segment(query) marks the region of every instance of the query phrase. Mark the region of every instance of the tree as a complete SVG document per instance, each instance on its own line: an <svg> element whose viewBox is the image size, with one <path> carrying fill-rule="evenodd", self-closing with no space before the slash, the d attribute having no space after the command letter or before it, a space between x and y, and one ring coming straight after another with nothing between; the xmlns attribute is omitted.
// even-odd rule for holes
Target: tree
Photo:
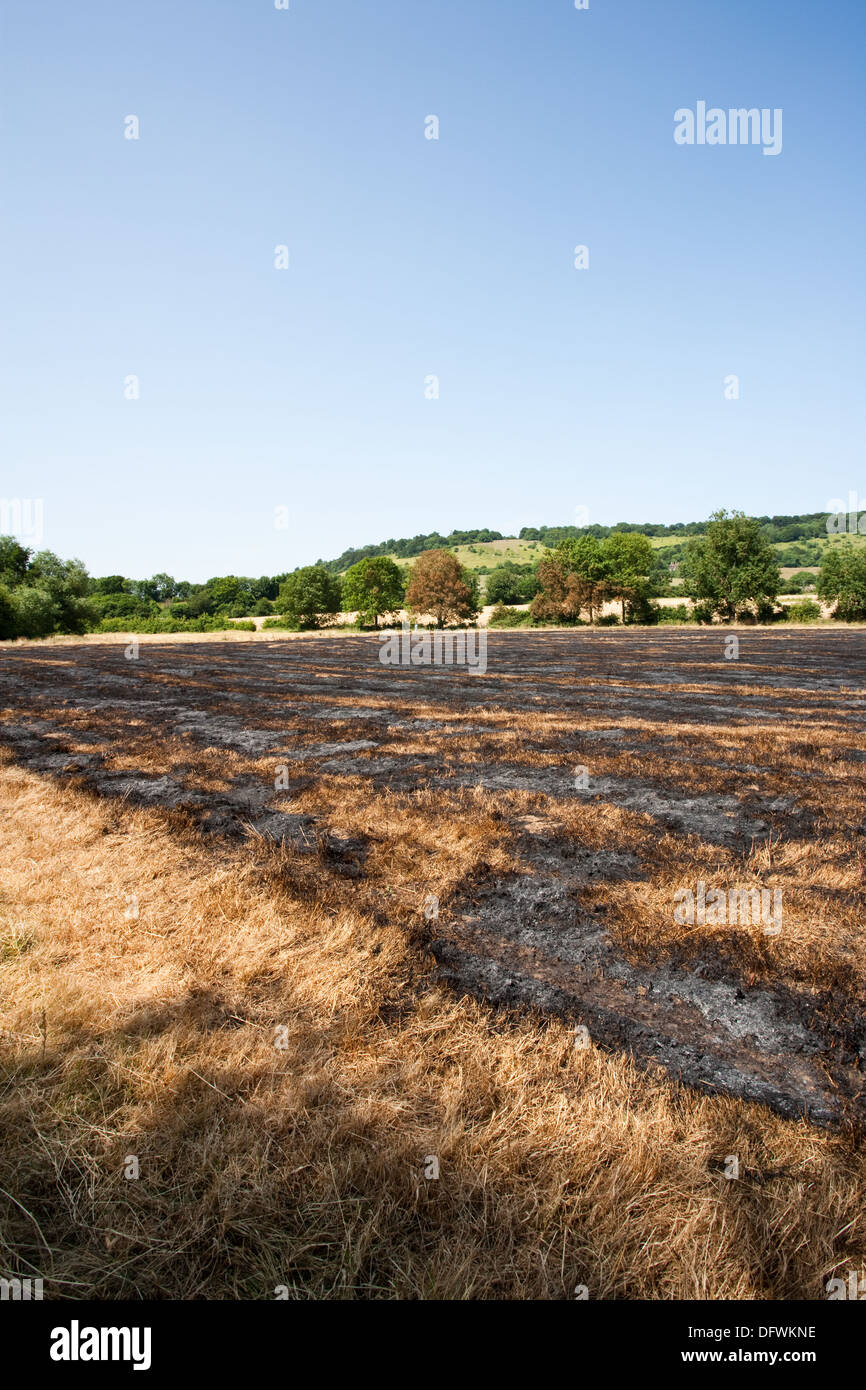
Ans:
<svg viewBox="0 0 866 1390"><path fill-rule="evenodd" d="M91 578L89 582L89 590L92 595L130 594L131 588L128 580L123 575L111 575L97 578Z"/></svg>
<svg viewBox="0 0 866 1390"><path fill-rule="evenodd" d="M206 586L209 596L211 613L224 609L229 609L241 599L243 591L243 583L237 576L230 575L208 579Z"/></svg>
<svg viewBox="0 0 866 1390"><path fill-rule="evenodd" d="M216 605L212 592L207 585L190 585L187 590L185 598L179 595L168 611L170 616L181 618L197 618L207 615L213 615Z"/></svg>
<svg viewBox="0 0 866 1390"><path fill-rule="evenodd" d="M83 564L78 560L63 561L49 550L33 553L9 537L0 537L0 637L7 639L17 637L40 638L56 632L82 633L96 622L99 615L87 598L91 581Z"/></svg>
<svg viewBox="0 0 866 1390"><path fill-rule="evenodd" d="M153 600L141 598L125 592L109 592L91 595L90 602L102 619L129 618L141 619L160 616L160 606Z"/></svg>
<svg viewBox="0 0 866 1390"><path fill-rule="evenodd" d="M378 616L391 614L402 608L405 587L402 572L392 559L382 556L365 558L350 567L343 580L343 603L347 611L359 611L362 622L378 626Z"/></svg>
<svg viewBox="0 0 866 1390"><path fill-rule="evenodd" d="M8 640L14 638L17 634L17 617L13 597L9 590L4 584L0 583L0 640Z"/></svg>
<svg viewBox="0 0 866 1390"><path fill-rule="evenodd" d="M603 541L590 532L573 539L566 539L560 543L555 554L560 557L571 580L568 586L571 604L578 604L576 616L584 609L588 612L589 622L593 624L596 610L602 608L606 599L610 596L609 575L610 568Z"/></svg>
<svg viewBox="0 0 866 1390"><path fill-rule="evenodd" d="M250 581L252 598L257 601L263 600L270 601L276 598L280 583L285 576L276 579L265 575L258 579Z"/></svg>
<svg viewBox="0 0 866 1390"><path fill-rule="evenodd" d="M713 514L706 526L705 536L688 541L680 569L685 593L716 614L724 621L731 621L740 615L762 612L780 592L782 583L775 557L758 520L736 511L731 513L723 510Z"/></svg>
<svg viewBox="0 0 866 1390"><path fill-rule="evenodd" d="M159 603L173 599L176 593L176 583L173 577L165 573L161 572L153 575L150 581L153 591L153 598Z"/></svg>
<svg viewBox="0 0 866 1390"><path fill-rule="evenodd" d="M331 574L323 565L314 565L301 568L289 575L281 585L276 602L277 611L287 616L300 627L318 627L323 616L339 613L341 604L341 585L339 577Z"/></svg>
<svg viewBox="0 0 866 1390"><path fill-rule="evenodd" d="M560 541L553 554L566 565L568 571L592 583L599 583L607 578L609 568L602 540L591 533L586 533L574 538L566 538Z"/></svg>
<svg viewBox="0 0 866 1390"><path fill-rule="evenodd" d="M477 579L448 551L438 549L423 552L412 567L405 601L413 612L420 615L431 614L441 629L445 623L470 620L477 615L479 605Z"/></svg>
<svg viewBox="0 0 866 1390"><path fill-rule="evenodd" d="M129 581L129 590L135 597L155 601L157 590L152 580L147 579Z"/></svg>
<svg viewBox="0 0 866 1390"><path fill-rule="evenodd" d="M32 553L30 549L21 545L11 535L0 536L0 581L10 589L23 582L26 576Z"/></svg>
<svg viewBox="0 0 866 1390"><path fill-rule="evenodd" d="M799 594L815 589L818 576L808 570L799 570L784 580L784 586L787 593L792 594Z"/></svg>
<svg viewBox="0 0 866 1390"><path fill-rule="evenodd" d="M602 544L611 594L620 600L622 607L622 619L625 624L628 610L632 615L639 614L643 615L648 606L649 592L649 578L655 566L655 552L647 537L637 532L615 531Z"/></svg>
<svg viewBox="0 0 866 1390"><path fill-rule="evenodd" d="M535 565L520 565L507 561L492 570L487 578L486 597L488 603L498 603L512 605L530 602L538 592L539 586Z"/></svg>
<svg viewBox="0 0 866 1390"><path fill-rule="evenodd" d="M576 622L584 610L588 613L590 624L594 621L595 613L609 595L609 565L602 542L593 535L584 534L576 538L564 538L557 546L554 552L538 562L537 573L541 590L532 603L531 611L533 618L545 621Z"/></svg>
<svg viewBox="0 0 866 1390"><path fill-rule="evenodd" d="M56 632L69 630L61 625L56 606L47 590L43 588L27 585L23 585L14 591L12 597L14 616L14 636L36 639L44 637Z"/></svg>
<svg viewBox="0 0 866 1390"><path fill-rule="evenodd" d="M816 590L819 597L834 604L833 617L845 621L861 620L866 618L866 551L848 543L833 547L827 552L818 575Z"/></svg>
<svg viewBox="0 0 866 1390"><path fill-rule="evenodd" d="M88 573L82 562L76 559L64 561L48 550L35 553L30 562L26 578L26 589L32 587L48 600L47 605L41 601L28 600L28 613L38 612L43 615L50 610L51 617L47 632L84 633L97 619L97 613L88 601L89 579ZM31 635L48 635L45 631Z"/></svg>

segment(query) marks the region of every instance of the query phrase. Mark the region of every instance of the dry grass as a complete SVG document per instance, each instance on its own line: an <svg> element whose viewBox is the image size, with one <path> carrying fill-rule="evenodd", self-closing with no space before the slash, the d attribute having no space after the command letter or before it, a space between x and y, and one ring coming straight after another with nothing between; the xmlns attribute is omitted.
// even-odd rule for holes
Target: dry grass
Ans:
<svg viewBox="0 0 866 1390"><path fill-rule="evenodd" d="M825 1279L866 1264L863 1217L866 1162L856 1139L784 1120L739 1100L701 1096L595 1047L580 1051L560 1021L494 1010L437 986L418 926L427 873L442 897L483 864L500 871L514 861L505 819L481 791L387 793L372 803L365 778L323 778L296 793L293 805L372 838L365 875L348 879L327 856L202 837L181 815L112 804L35 775L8 760L0 773L2 1064L0 1176L4 1273L41 1275L52 1297L268 1298L281 1283L297 1298L570 1298L579 1284L595 1299L821 1298ZM642 844L646 818L605 807ZM625 885L605 887L623 900L622 932L636 932ZM727 1154L740 1156L740 1179L728 1182L721 1171ZM529 810L539 799L512 793L513 812ZM123 1177L128 1154L141 1160L138 1180ZM428 1155L441 1164L438 1182L422 1175ZM134 896L139 918L124 916ZM779 872L801 870L782 858Z"/></svg>

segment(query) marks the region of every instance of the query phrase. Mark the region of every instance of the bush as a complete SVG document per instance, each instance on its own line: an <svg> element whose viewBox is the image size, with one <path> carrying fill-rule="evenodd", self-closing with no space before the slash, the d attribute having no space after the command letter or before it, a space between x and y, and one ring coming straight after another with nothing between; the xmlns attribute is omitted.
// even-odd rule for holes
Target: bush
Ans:
<svg viewBox="0 0 866 1390"><path fill-rule="evenodd" d="M531 625L531 613L527 610L522 610L499 603L493 610L488 621L488 627L495 628L513 628Z"/></svg>
<svg viewBox="0 0 866 1390"><path fill-rule="evenodd" d="M755 618L758 623L767 624L781 620L784 620L786 616L784 606L777 606L772 602L766 599L758 601L755 607Z"/></svg>
<svg viewBox="0 0 866 1390"><path fill-rule="evenodd" d="M134 620L126 620L119 618L105 619L92 630L98 633L163 634L186 632L201 633L223 631L255 631L255 624L251 622L231 622L224 619L205 616L193 619L184 620L169 616Z"/></svg>
<svg viewBox="0 0 866 1390"><path fill-rule="evenodd" d="M674 606L659 606L657 620L659 624L678 624L687 623L694 620L688 604L679 604Z"/></svg>
<svg viewBox="0 0 866 1390"><path fill-rule="evenodd" d="M629 625L655 625L659 620L660 607L652 601L648 593L636 588L633 592L633 598L625 603L625 623Z"/></svg>
<svg viewBox="0 0 866 1390"><path fill-rule="evenodd" d="M786 616L788 621L802 623L809 623L818 621L822 615L821 607L809 598L791 605L787 610Z"/></svg>
<svg viewBox="0 0 866 1390"><path fill-rule="evenodd" d="M808 590L814 591L817 577L813 572L806 570L801 570L784 581L784 588L787 593L794 594L801 594Z"/></svg>
<svg viewBox="0 0 866 1390"><path fill-rule="evenodd" d="M610 627L620 625L620 619L617 614L612 613L610 614L600 616L597 620L596 625L600 627Z"/></svg>
<svg viewBox="0 0 866 1390"><path fill-rule="evenodd" d="M269 629L276 629L284 631L301 631L301 623L296 619L287 614L280 614L266 619L262 626L262 630Z"/></svg>

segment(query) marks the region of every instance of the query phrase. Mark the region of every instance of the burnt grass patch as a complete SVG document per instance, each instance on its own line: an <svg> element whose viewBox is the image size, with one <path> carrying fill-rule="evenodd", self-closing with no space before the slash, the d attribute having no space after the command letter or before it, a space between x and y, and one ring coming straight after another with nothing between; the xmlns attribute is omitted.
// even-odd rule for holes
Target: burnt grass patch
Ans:
<svg viewBox="0 0 866 1390"><path fill-rule="evenodd" d="M451 668L383 668L375 637L341 635L243 643L141 643L138 660L126 660L121 643L20 644L3 648L0 669L1 744L8 757L51 781L87 788L96 797L162 814L177 834L246 841L268 875L275 848L283 857L282 890L330 903L350 900L401 921L441 982L497 1006L524 1007L572 1020L578 1041L620 1050L692 1087L744 1097L821 1125L862 1127L866 1116L866 957L862 924L866 771L866 633L823 629L813 632L743 631L738 661L725 660L723 632L590 631L489 634L486 674ZM748 886L781 891L785 906L779 935L765 935L763 923L675 926L674 893L703 882Z"/></svg>

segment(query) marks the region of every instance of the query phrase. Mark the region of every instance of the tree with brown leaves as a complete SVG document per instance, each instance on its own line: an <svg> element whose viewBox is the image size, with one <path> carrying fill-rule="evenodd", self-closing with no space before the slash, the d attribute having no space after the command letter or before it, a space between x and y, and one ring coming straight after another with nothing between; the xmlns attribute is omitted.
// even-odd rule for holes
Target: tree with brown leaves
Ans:
<svg viewBox="0 0 866 1390"><path fill-rule="evenodd" d="M406 595L406 604L413 613L433 615L440 629L447 622L467 621L475 617L478 611L477 579L462 566L454 555L442 549L423 552L412 567Z"/></svg>

